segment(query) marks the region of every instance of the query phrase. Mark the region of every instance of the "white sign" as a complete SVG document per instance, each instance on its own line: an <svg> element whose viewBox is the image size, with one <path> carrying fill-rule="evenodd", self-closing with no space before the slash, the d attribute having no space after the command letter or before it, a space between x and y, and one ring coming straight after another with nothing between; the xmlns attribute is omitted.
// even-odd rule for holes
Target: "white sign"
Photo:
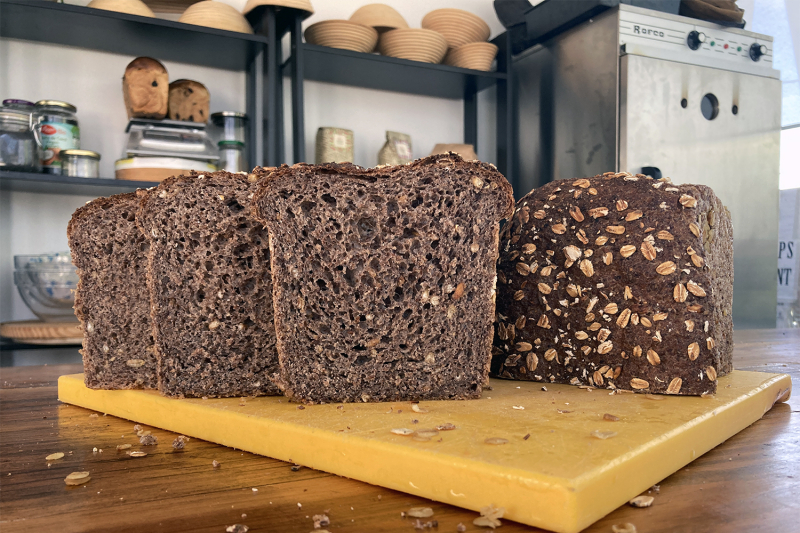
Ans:
<svg viewBox="0 0 800 533"><path fill-rule="evenodd" d="M798 276L800 272L800 219L797 215L800 215L800 189L780 190L780 213L778 238L778 302L788 303L798 301Z"/></svg>

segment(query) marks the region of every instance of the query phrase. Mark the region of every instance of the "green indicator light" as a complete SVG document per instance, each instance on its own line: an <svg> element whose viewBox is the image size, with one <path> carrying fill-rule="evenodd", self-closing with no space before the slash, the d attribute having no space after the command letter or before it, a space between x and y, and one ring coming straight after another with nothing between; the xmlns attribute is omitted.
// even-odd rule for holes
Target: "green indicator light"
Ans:
<svg viewBox="0 0 800 533"><path fill-rule="evenodd" d="M742 47L740 45L738 48L737 46L737 51L741 52L742 51Z"/></svg>
<svg viewBox="0 0 800 533"><path fill-rule="evenodd" d="M711 47L715 46L715 41L711 41L710 46L713 46Z"/></svg>

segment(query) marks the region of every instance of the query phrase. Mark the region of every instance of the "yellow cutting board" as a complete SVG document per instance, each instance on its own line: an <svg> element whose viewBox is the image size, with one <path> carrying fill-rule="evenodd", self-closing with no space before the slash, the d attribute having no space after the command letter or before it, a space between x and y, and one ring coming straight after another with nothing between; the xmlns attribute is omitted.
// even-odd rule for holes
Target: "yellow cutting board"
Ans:
<svg viewBox="0 0 800 533"><path fill-rule="evenodd" d="M473 510L492 504L506 508L505 518L562 533L574 533L586 527L762 417L776 401L787 401L792 385L788 375L737 371L719 379L718 394L712 398L611 394L606 390L588 390L570 386L537 383L495 380L480 400L423 402L418 407L428 412L415 412L410 402L314 405L301 408L281 397L213 399L168 399L152 391L102 391L85 388L82 374L61 376L58 388L61 401L164 429ZM440 431L428 441L391 433L392 428L429 429L449 423L457 429ZM603 440L591 435L596 431L617 433ZM487 444L487 439L506 439L505 444ZM605 413L620 418L616 421L603 420Z"/></svg>

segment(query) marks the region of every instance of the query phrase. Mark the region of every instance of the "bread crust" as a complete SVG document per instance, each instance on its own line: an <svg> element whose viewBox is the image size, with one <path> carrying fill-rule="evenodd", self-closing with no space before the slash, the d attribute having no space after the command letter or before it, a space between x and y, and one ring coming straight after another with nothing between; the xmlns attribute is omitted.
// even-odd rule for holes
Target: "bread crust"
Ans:
<svg viewBox="0 0 800 533"><path fill-rule="evenodd" d="M501 252L498 267L498 314L493 353L492 374L506 378L631 390L635 392L697 395L716 392L716 377L732 371L732 340L733 238L730 214L710 188L700 185L673 185L668 181L624 173L609 173L590 178L562 180L549 183L518 200L514 215L501 232Z"/></svg>

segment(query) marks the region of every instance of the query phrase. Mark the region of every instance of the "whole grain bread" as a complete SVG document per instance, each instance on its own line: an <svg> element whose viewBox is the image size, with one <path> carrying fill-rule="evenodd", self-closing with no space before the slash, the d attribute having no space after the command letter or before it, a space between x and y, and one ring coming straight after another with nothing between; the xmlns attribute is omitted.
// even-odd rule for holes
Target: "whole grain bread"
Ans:
<svg viewBox="0 0 800 533"><path fill-rule="evenodd" d="M159 390L168 397L221 397L266 395L280 392L269 378L278 371L273 314L269 245L267 230L249 214L256 176L221 172L169 178L152 190L143 191L138 217L139 226L150 243L148 276L158 366Z"/></svg>
<svg viewBox="0 0 800 533"><path fill-rule="evenodd" d="M630 390L641 392L693 395L716 392L716 378L732 370L733 237L730 214L708 186L677 184L626 173L609 173L591 178L553 181L518 200L514 215L503 228L498 273L497 323L491 372L500 377Z"/></svg>
<svg viewBox="0 0 800 533"><path fill-rule="evenodd" d="M280 363L279 385L288 396L306 402L460 399L478 397L488 377L494 308L494 291L499 222L511 213L514 198L507 180L489 164L467 162L453 153L433 156L401 166L366 169L349 164L297 165L272 171L254 170L264 176L254 200L254 212L270 230L276 330Z"/></svg>
<svg viewBox="0 0 800 533"><path fill-rule="evenodd" d="M75 312L80 320L84 336L82 352L85 382L88 388L102 389L157 388L156 361L150 316L150 300L146 286L147 254L148 243L135 224L138 202L135 192L94 199L74 212L68 225L67 234L72 256L79 278L75 296Z"/></svg>

